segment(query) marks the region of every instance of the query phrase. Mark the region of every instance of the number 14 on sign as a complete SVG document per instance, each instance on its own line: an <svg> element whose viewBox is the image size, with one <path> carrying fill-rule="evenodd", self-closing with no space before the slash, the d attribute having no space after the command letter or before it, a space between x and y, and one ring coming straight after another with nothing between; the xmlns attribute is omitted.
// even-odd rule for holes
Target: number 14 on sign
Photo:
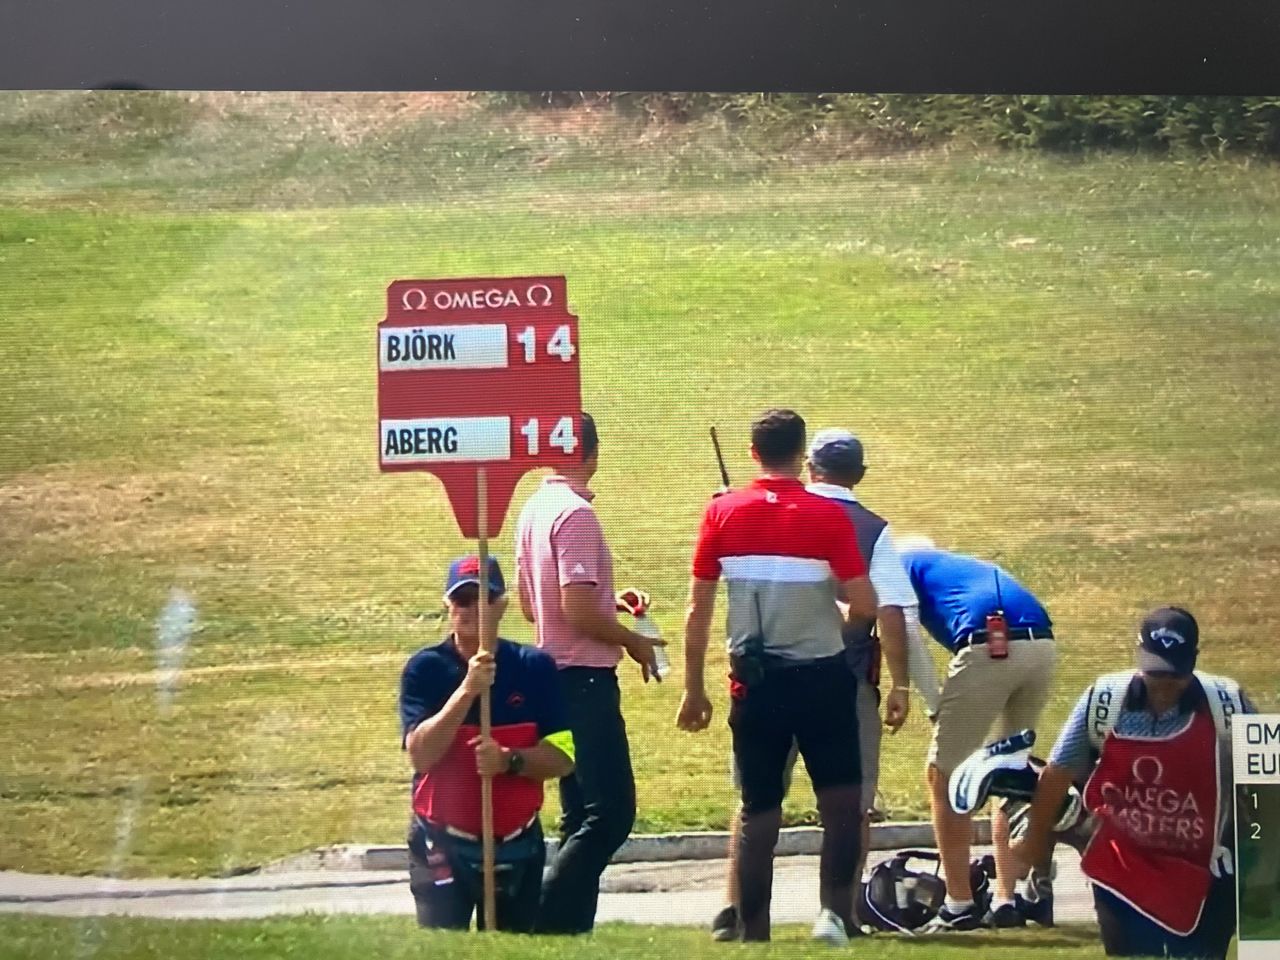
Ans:
<svg viewBox="0 0 1280 960"><path fill-rule="evenodd" d="M572 342L569 325L557 326L546 346L546 353L550 356L558 356L563 362L567 362L575 355L576 349ZM537 358L537 349L535 329L532 325L523 329L514 339L524 347L524 359L526 363L534 363Z"/></svg>
<svg viewBox="0 0 1280 960"><path fill-rule="evenodd" d="M576 448L578 441L574 433L573 417L566 416L558 419L548 438L549 445L560 449L566 454L572 454ZM528 455L535 456L539 453L540 424L538 418L529 418L519 431L526 438Z"/></svg>

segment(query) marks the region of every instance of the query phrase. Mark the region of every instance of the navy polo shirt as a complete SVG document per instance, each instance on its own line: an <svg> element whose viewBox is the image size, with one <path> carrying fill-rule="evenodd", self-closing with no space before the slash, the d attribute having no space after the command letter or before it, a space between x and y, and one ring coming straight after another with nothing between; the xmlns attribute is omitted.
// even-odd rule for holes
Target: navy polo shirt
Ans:
<svg viewBox="0 0 1280 960"><path fill-rule="evenodd" d="M1051 629L1052 622L1047 612L1034 595L1000 567L976 558L935 549L902 552L902 559L918 598L920 623L933 638L953 652L959 639L986 628L985 618L999 609L1003 609L1009 628Z"/></svg>
<svg viewBox="0 0 1280 960"><path fill-rule="evenodd" d="M499 638L495 651L496 673L490 696L492 728L531 723L536 725L539 740L570 728L555 663L550 656L534 647ZM440 711L465 678L467 665L450 637L442 643L421 649L408 660L402 673L399 703L403 747L406 736L422 722ZM480 701L474 701L463 723L478 726ZM415 786L422 775L414 775Z"/></svg>

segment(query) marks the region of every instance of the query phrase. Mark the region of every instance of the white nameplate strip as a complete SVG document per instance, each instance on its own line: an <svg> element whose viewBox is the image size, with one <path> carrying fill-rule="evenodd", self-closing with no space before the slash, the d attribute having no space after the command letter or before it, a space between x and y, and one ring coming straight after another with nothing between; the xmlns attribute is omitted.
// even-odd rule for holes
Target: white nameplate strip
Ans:
<svg viewBox="0 0 1280 960"><path fill-rule="evenodd" d="M511 456L511 418L504 416L489 417L447 417L408 419L385 419L381 421L381 460L385 464L436 463L510 460Z"/></svg>
<svg viewBox="0 0 1280 960"><path fill-rule="evenodd" d="M379 370L384 371L423 370L495 369L508 367L507 325L502 324L388 327L380 329L379 356Z"/></svg>

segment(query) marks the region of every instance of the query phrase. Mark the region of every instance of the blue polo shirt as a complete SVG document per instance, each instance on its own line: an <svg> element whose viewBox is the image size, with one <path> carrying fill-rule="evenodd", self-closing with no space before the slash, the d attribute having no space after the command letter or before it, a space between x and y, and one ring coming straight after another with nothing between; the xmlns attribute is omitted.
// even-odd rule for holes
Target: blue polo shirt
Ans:
<svg viewBox="0 0 1280 960"><path fill-rule="evenodd" d="M496 673L491 692L491 724L493 728L533 723L539 739L570 729L555 664L550 656L536 648L499 638L495 651ZM422 722L440 711L466 676L467 664L450 638L441 643L421 649L409 659L402 673L399 703L403 747L406 736ZM463 722L468 725L479 725L479 701L477 697ZM420 774L412 778L415 787L421 778Z"/></svg>
<svg viewBox="0 0 1280 960"><path fill-rule="evenodd" d="M976 558L935 549L903 551L902 559L918 598L920 623L934 639L954 653L958 640L984 628L986 616L1002 608L1010 628L1051 629L1052 622L1047 612L1034 595L1000 567Z"/></svg>

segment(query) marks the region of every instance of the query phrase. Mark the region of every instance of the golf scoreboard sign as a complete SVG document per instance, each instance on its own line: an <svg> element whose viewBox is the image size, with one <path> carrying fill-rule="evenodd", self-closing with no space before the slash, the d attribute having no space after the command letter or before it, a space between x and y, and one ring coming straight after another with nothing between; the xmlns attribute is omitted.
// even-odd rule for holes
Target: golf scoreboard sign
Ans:
<svg viewBox="0 0 1280 960"><path fill-rule="evenodd" d="M442 479L463 537L497 536L519 478L530 469L574 462L580 458L580 368L577 318L568 312L565 277L396 280L388 288L387 314L377 330L378 370L379 461L382 471L428 471ZM487 531L478 530L476 470L483 466L487 475Z"/></svg>
<svg viewBox="0 0 1280 960"><path fill-rule="evenodd" d="M1238 941L1238 960L1262 960L1280 957L1280 715L1235 715L1232 725L1234 778L1236 795L1236 877L1239 912Z"/></svg>

